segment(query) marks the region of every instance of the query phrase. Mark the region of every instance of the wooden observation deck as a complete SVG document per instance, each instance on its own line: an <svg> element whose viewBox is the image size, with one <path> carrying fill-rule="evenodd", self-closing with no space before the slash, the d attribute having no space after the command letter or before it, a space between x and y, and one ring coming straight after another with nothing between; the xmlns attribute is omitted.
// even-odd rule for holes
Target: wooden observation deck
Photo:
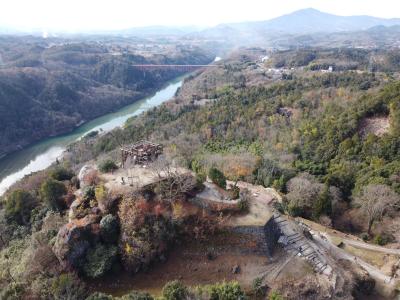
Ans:
<svg viewBox="0 0 400 300"><path fill-rule="evenodd" d="M125 146L121 148L122 169L123 169L128 158L130 158L133 164L143 164L154 161L157 157L163 153L163 147L162 145L143 140L138 142L131 145Z"/></svg>

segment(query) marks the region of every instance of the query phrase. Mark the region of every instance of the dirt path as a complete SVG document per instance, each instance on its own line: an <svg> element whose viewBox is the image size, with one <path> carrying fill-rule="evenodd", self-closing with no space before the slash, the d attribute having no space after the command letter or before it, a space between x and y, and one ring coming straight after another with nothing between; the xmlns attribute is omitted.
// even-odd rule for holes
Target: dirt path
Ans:
<svg viewBox="0 0 400 300"><path fill-rule="evenodd" d="M349 260L354 262L364 268L374 279L393 286L395 285L395 281L388 276L372 265L353 255L348 253L340 248L332 244L328 239L326 235L322 234L314 234L313 237L318 245L324 250L327 255L333 256L336 260L343 259Z"/></svg>
<svg viewBox="0 0 400 300"><path fill-rule="evenodd" d="M342 232L325 227L323 225L301 218L297 218L300 222L311 228L313 230L317 232L323 232L329 239L333 241L333 240L337 239L345 244L356 247L356 248L368 250L387 254L392 255L400 256L400 249L389 248L377 245L370 244L363 241L359 238L350 234L346 234Z"/></svg>
<svg viewBox="0 0 400 300"><path fill-rule="evenodd" d="M344 238L343 241L346 244L348 244L355 247L373 251L381 252L387 254L396 255L400 256L400 249L393 249L379 246L375 245L368 244L366 243Z"/></svg>

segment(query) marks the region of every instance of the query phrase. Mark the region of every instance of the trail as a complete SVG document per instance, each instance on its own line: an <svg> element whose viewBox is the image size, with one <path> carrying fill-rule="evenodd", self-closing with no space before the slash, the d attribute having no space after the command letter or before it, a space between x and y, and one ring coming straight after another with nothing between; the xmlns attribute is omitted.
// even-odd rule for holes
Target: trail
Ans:
<svg viewBox="0 0 400 300"><path fill-rule="evenodd" d="M385 274L377 268L361 259L360 258L348 253L330 242L329 241L325 234L319 233L321 234L314 234L313 236L315 243L325 250L327 255L331 255L335 260L344 259L354 262L364 268L370 275L374 279L390 285L395 287L395 281L389 276Z"/></svg>
<svg viewBox="0 0 400 300"><path fill-rule="evenodd" d="M396 255L400 256L400 249L392 249L379 246L375 245L368 244L366 243L344 238L345 239L342 239L344 243L355 247L373 251L381 252L387 254Z"/></svg>

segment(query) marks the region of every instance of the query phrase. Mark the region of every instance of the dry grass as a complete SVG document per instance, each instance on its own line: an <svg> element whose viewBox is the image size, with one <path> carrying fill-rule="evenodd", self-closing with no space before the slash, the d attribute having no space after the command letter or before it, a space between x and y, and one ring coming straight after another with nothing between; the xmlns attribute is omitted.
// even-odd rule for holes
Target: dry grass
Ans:
<svg viewBox="0 0 400 300"><path fill-rule="evenodd" d="M377 267L378 268L387 275L390 276L391 274L391 269L394 264L398 261L398 257L394 255L387 254L375 251L364 249L357 248L347 244L345 244L343 248L345 251L360 258L366 262Z"/></svg>
<svg viewBox="0 0 400 300"><path fill-rule="evenodd" d="M267 272L272 265L264 254L259 252L258 242L255 238L231 232L224 232L208 237L207 240L188 240L175 247L169 254L167 262L154 264L149 270L141 272L133 276L125 272L88 283L91 289L111 294L115 296L120 296L132 290L147 291L157 296L161 294L162 288L167 282L178 279L188 286L211 284L218 282L237 280L246 288L250 288L252 281L262 273ZM236 265L240 266L240 272L237 274L233 274L232 269ZM213 253L213 260L207 257L208 252Z"/></svg>
<svg viewBox="0 0 400 300"><path fill-rule="evenodd" d="M389 117L387 116L376 116L374 117L366 118L361 122L359 131L361 135L361 136L365 137L370 133L380 137L382 136L389 131L390 126Z"/></svg>

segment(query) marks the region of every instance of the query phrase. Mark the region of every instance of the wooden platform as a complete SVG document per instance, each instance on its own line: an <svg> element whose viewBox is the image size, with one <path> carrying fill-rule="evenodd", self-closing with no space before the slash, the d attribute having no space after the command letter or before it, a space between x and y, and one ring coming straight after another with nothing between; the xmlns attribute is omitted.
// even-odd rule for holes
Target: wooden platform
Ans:
<svg viewBox="0 0 400 300"><path fill-rule="evenodd" d="M142 164L153 161L160 155L163 153L163 147L162 145L143 140L133 144L125 146L121 148L121 163L123 169L128 158L130 158L135 166L137 164Z"/></svg>

